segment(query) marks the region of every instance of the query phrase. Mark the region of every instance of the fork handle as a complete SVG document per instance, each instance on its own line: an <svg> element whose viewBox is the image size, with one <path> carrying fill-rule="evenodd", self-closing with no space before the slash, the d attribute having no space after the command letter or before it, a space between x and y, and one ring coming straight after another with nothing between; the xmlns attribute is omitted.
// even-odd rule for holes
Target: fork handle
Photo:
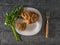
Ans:
<svg viewBox="0 0 60 45"><path fill-rule="evenodd" d="M47 19L46 28L46 38L48 38L48 21Z"/></svg>

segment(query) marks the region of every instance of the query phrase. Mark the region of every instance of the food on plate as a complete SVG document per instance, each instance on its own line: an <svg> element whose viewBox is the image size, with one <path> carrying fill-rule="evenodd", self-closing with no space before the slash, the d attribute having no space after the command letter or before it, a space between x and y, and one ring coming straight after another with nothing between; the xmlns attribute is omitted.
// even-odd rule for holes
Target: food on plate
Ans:
<svg viewBox="0 0 60 45"><path fill-rule="evenodd" d="M25 20L30 20L31 16L31 15L30 11L24 10L21 15Z"/></svg>
<svg viewBox="0 0 60 45"><path fill-rule="evenodd" d="M26 20L27 24L31 24L36 22L37 20L38 22L39 16L39 15L34 12L29 11L25 10L24 10L21 15L23 19L24 18Z"/></svg>
<svg viewBox="0 0 60 45"><path fill-rule="evenodd" d="M21 12L21 18L22 16L23 20L18 21L17 25L17 29L20 30L24 31L26 28L27 23L28 24L32 24L36 22L37 20L38 22L39 16L39 15L34 12L29 11L27 10L23 10L22 14ZM21 22L24 20L27 20L25 22Z"/></svg>
<svg viewBox="0 0 60 45"><path fill-rule="evenodd" d="M39 15L33 12L32 11L31 20L32 24L33 23L37 21L39 19Z"/></svg>
<svg viewBox="0 0 60 45"><path fill-rule="evenodd" d="M31 23L30 18L31 18L31 14L30 11L24 10L21 15L23 19L24 18L26 21L26 22L30 24Z"/></svg>
<svg viewBox="0 0 60 45"><path fill-rule="evenodd" d="M20 30L24 31L26 28L26 23L22 22L24 23L18 22L17 25L18 30Z"/></svg>

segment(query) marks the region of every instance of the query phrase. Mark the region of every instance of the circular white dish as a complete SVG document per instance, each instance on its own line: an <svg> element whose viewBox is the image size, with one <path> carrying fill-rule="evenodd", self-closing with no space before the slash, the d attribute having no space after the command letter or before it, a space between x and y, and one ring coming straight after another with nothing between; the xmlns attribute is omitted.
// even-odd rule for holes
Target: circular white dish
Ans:
<svg viewBox="0 0 60 45"><path fill-rule="evenodd" d="M17 28L16 26L16 31L20 34L26 36L31 36L36 34L41 30L42 24L42 18L41 14L37 9L29 7L25 7L24 10L27 10L37 13L40 17L38 21L32 24L28 24L25 30L23 31L17 29Z"/></svg>

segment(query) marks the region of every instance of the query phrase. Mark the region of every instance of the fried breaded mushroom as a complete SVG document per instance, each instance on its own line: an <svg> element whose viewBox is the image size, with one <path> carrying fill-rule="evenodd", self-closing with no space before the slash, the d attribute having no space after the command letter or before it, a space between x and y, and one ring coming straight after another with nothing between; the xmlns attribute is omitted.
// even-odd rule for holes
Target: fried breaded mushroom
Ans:
<svg viewBox="0 0 60 45"><path fill-rule="evenodd" d="M32 11L31 19L31 23L33 23L39 20L39 15L33 12Z"/></svg>
<svg viewBox="0 0 60 45"><path fill-rule="evenodd" d="M26 28L26 23L24 23L18 22L17 25L17 29L20 30L24 31Z"/></svg>
<svg viewBox="0 0 60 45"><path fill-rule="evenodd" d="M27 24L31 24L36 22L39 18L39 15L35 13L30 11L24 10L21 15L23 19L24 18L26 20Z"/></svg>
<svg viewBox="0 0 60 45"><path fill-rule="evenodd" d="M29 24L31 23L30 18L31 20L31 12L26 10L24 10L21 15L23 19L25 19L28 25Z"/></svg>
<svg viewBox="0 0 60 45"><path fill-rule="evenodd" d="M21 15L25 20L30 20L31 16L31 12L26 10L24 10Z"/></svg>

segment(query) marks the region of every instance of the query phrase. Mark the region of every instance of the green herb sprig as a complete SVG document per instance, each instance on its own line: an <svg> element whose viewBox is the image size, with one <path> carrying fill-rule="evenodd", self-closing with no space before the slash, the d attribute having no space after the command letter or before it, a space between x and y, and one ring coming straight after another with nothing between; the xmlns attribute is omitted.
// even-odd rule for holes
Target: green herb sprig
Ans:
<svg viewBox="0 0 60 45"><path fill-rule="evenodd" d="M9 26L11 28L14 35L17 41L21 40L21 36L16 32L15 25L15 21L19 18L21 18L20 15L24 8L23 6L19 6L21 7L14 8L10 13L6 13L5 25Z"/></svg>

